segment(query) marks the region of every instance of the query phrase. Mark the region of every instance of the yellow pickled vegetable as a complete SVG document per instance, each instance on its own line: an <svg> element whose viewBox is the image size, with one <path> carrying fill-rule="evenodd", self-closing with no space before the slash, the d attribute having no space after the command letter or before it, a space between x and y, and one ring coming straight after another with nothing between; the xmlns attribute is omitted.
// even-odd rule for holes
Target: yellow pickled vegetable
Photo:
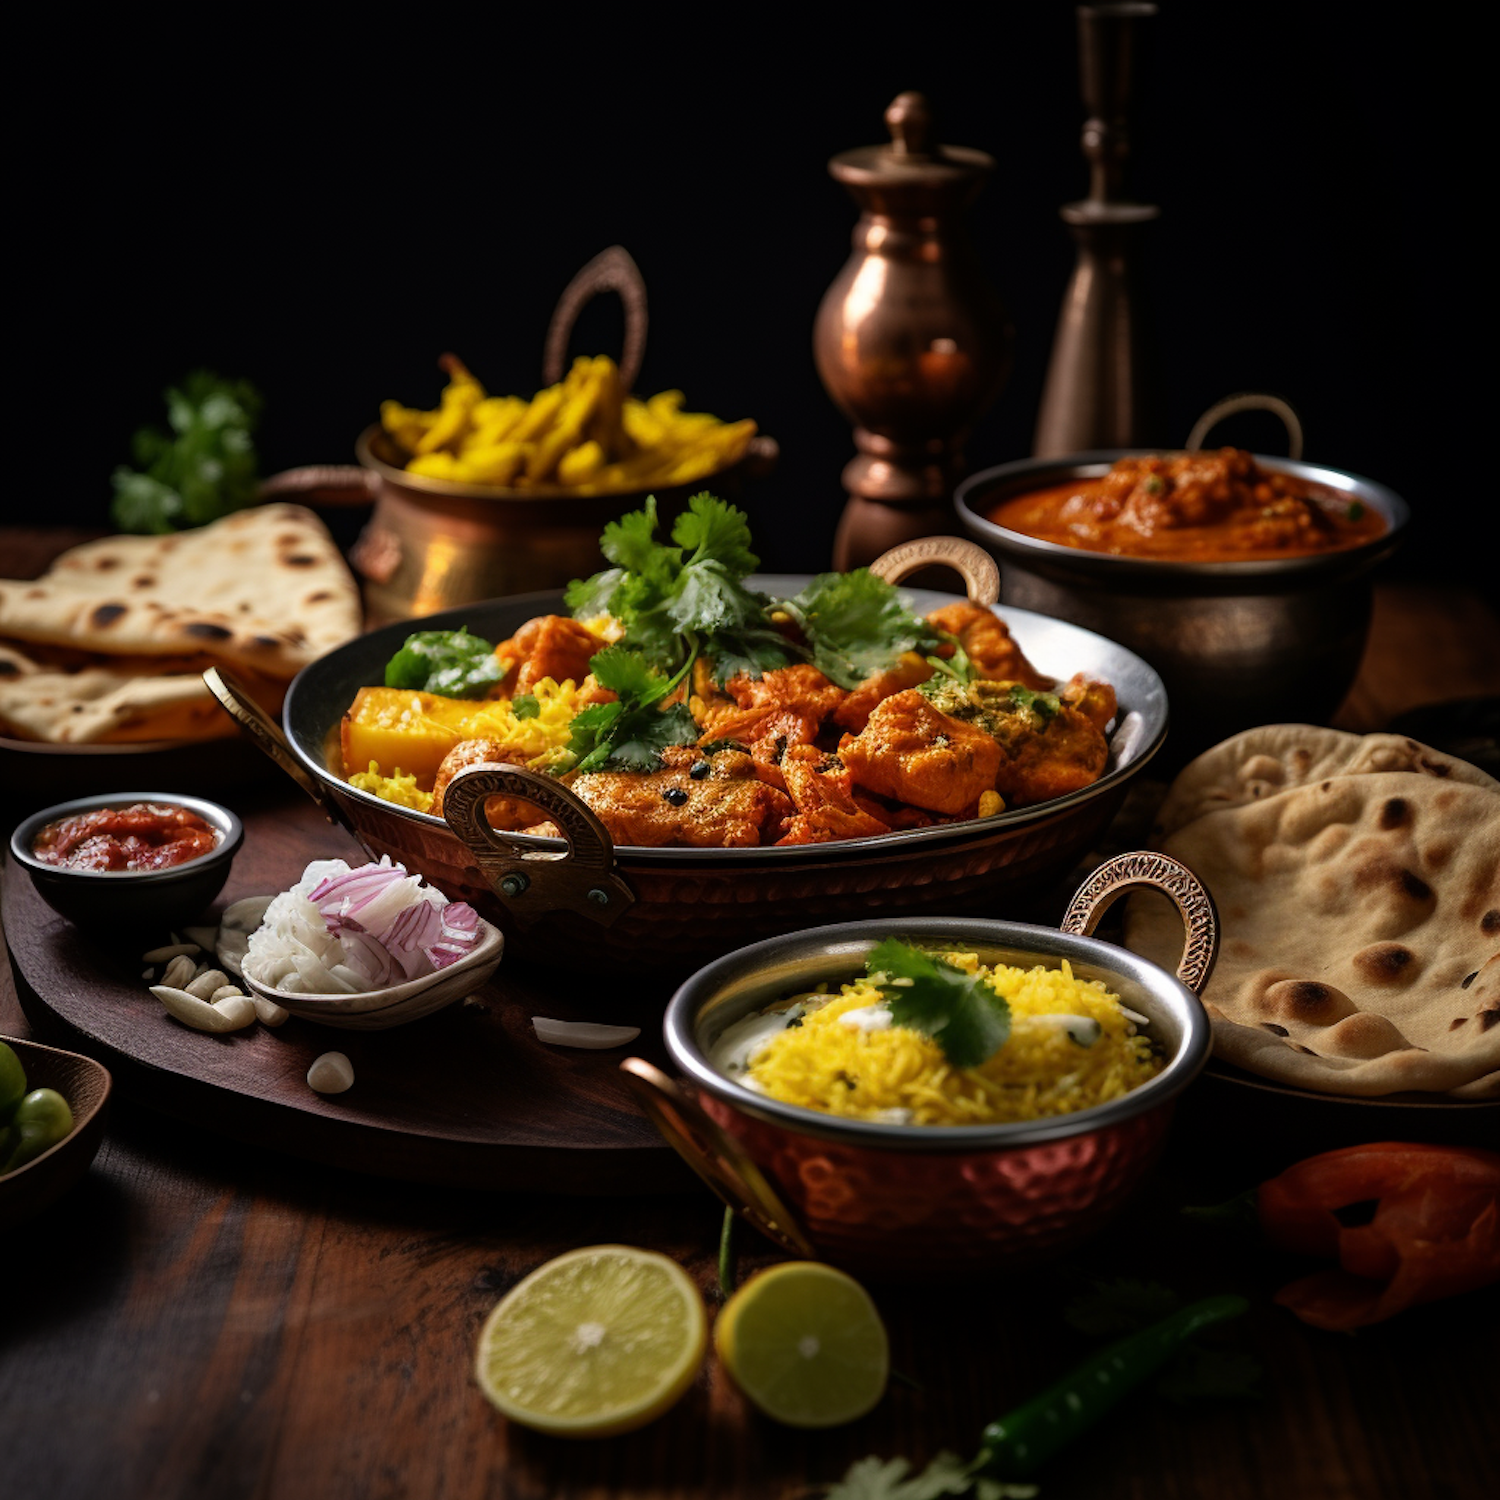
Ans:
<svg viewBox="0 0 1500 1500"><path fill-rule="evenodd" d="M490 396L459 360L448 354L441 363L451 378L435 411L420 411L390 400L381 404L381 426L407 456L406 471L431 478L521 489L596 494L689 483L728 467L742 458L757 429L753 421L726 423L711 414L685 412L683 392L671 389L643 401L626 393L614 362L605 356L576 358L565 379L527 399Z"/></svg>

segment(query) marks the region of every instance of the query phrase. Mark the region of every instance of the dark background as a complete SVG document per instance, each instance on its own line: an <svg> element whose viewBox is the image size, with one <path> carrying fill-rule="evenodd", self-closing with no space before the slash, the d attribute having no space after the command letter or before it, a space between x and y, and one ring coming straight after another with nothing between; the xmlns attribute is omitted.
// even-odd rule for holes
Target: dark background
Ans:
<svg viewBox="0 0 1500 1500"><path fill-rule="evenodd" d="M884 139L883 108L903 88L927 92L945 140L988 150L998 167L970 217L973 237L1016 326L1015 373L968 446L974 469L1026 455L1073 245L1055 210L1085 190L1073 5L1040 0L1007 6L708 9L365 10L337 38L310 29L310 13L217 18L202 36L144 19L89 24L85 46L58 20L17 51L16 70L45 69L49 101L14 151L22 230L20 389L31 390L23 478L3 503L6 521L105 523L111 469L127 457L133 428L161 418L160 390L196 365L252 379L267 398L260 441L264 470L345 460L383 397L433 405L443 350L458 351L494 393L532 393L551 306L576 269L611 242L632 251L651 291L651 333L639 389L683 388L690 408L755 419L782 444L780 468L746 496L762 554L776 568L826 564L851 440L811 363L811 325L820 296L846 257L855 208L824 167L834 152ZM1445 183L1471 150L1469 94L1448 65L1477 44L1421 18L1355 5L1161 3L1142 60L1131 189L1163 208L1144 263L1150 325L1162 359L1165 445L1181 443L1198 412L1234 390L1282 393L1302 413L1310 458L1380 479L1407 497L1417 517L1397 570L1484 578L1481 550L1445 546L1434 520L1487 506L1471 480L1481 376L1478 224L1451 208ZM574 352L618 352L619 311L601 300L580 321ZM1254 414L1224 424L1215 439L1284 453L1275 420Z"/></svg>

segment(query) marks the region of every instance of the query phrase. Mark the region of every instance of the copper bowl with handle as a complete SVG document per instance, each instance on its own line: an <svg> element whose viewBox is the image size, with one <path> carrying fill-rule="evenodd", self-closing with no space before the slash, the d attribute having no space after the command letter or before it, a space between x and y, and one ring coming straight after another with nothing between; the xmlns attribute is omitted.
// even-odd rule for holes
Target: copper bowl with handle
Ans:
<svg viewBox="0 0 1500 1500"><path fill-rule="evenodd" d="M1101 1229L1141 1183L1164 1141L1176 1099L1208 1061L1210 1025L1197 996L1212 971L1218 948L1218 920L1210 895L1186 867L1164 855L1122 854L1099 867L1077 892L1059 930L1008 921L954 917L898 917L823 927L754 944L700 969L673 995L664 1020L667 1048L684 1084L637 1057L621 1063L635 1094L664 1137L723 1200L790 1253L822 1258L875 1279L921 1280L934 1274L980 1274L1000 1263L1030 1262L1073 1245ZM781 997L855 976L873 946L891 935L922 943L938 939L976 950L984 961L1056 967L1066 958L1079 978L1100 980L1150 1022L1144 1029L1167 1061L1158 1076L1118 1099L1070 1114L1001 1125L952 1127L874 1124L811 1111L754 1092L719 1071L708 1058L726 1027ZM1184 953L1175 976L1123 949L1090 936L1107 907L1128 889L1159 889L1175 902L1187 927Z"/></svg>
<svg viewBox="0 0 1500 1500"><path fill-rule="evenodd" d="M560 587L603 566L598 539L605 524L642 505L652 493L666 527L685 509L689 496L707 487L728 500L738 498L745 480L770 472L780 455L776 440L758 433L740 457L690 482L587 494L561 484L518 487L450 481L406 471L406 456L377 423L360 434L355 449L358 465L312 465L273 475L262 487L262 498L298 500L316 506L375 506L349 554L362 580L367 617L378 623L420 616L455 605L540 588ZM573 325L586 302L604 291L619 294L626 323L619 370L626 389L634 385L643 358L647 328L647 292L639 268L623 247L613 246L597 255L568 283L551 318L541 366L545 386L561 380Z"/></svg>
<svg viewBox="0 0 1500 1500"><path fill-rule="evenodd" d="M217 668L204 677L232 715L315 801L376 857L387 854L455 899L467 901L504 931L510 954L577 969L683 972L736 946L801 927L885 912L990 910L1005 893L1034 892L1063 875L1111 820L1132 780L1157 752L1166 734L1167 706L1160 679L1139 657L1098 636L1024 611L998 610L1039 670L1061 678L1081 669L1114 683L1120 707L1105 774L1093 785L1052 801L986 818L821 845L719 849L616 846L594 812L559 781L512 766L480 765L457 775L444 795L444 818L405 808L352 788L343 778L337 728L360 686L381 681L385 663L412 629L468 629L499 641L536 614L562 609L560 594L534 594L480 604L377 630L329 653L297 676L285 700L282 731ZM914 569L945 561L962 572L972 597L987 605L996 597L997 573L982 549L955 537L906 543L876 564L892 582ZM484 813L487 799L498 794L532 803L564 832L563 840L492 830ZM751 583L775 594L796 593L806 577L762 576ZM908 600L923 612L955 601L948 595L913 590Z"/></svg>

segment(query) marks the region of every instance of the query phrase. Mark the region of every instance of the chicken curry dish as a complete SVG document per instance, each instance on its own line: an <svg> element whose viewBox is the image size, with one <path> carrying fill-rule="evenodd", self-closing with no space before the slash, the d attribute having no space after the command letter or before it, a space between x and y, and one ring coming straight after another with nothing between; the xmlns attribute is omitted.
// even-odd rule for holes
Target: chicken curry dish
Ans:
<svg viewBox="0 0 1500 1500"><path fill-rule="evenodd" d="M717 848L824 843L991 816L1061 796L1096 782L1107 768L1115 689L1079 674L1060 684L1036 671L999 617L983 606L955 601L922 618L909 611L896 589L865 570L818 575L796 597L774 600L744 582L757 563L742 513L704 494L694 497L667 544L657 539L654 503L607 527L600 547L614 566L566 591L571 615L540 615L495 646L468 631L416 632L386 666L385 683L361 688L340 725L343 774L353 787L441 817L445 790L461 771L480 764L516 765L555 776L594 811L620 846ZM558 832L530 805L495 797L486 806L493 827L541 834Z"/></svg>

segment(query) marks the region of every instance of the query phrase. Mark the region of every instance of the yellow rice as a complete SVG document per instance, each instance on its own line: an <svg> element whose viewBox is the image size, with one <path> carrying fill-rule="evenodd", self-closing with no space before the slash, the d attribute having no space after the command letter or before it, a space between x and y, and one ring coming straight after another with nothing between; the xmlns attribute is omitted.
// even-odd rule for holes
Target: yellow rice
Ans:
<svg viewBox="0 0 1500 1500"><path fill-rule="evenodd" d="M541 679L531 690L539 705L536 715L518 719L511 699L501 698L484 703L464 720L460 729L432 721L420 713L409 713L411 732L452 737L453 744L480 737L497 743L499 753L509 762L543 770L567 747L571 737L571 722L580 710L583 687L570 679L559 683L549 677ZM366 771L347 776L348 784L388 801L423 812L430 811L434 793L421 787L416 776L404 774L398 764L388 775L376 761L371 760ZM585 686L594 686L591 676L585 679ZM421 699L414 695L413 704L420 706Z"/></svg>
<svg viewBox="0 0 1500 1500"><path fill-rule="evenodd" d="M801 1025L779 1033L750 1061L745 1077L750 1086L787 1103L850 1118L890 1122L895 1111L902 1122L931 1125L972 1125L1030 1120L1073 1112L1117 1098L1157 1075L1163 1064L1102 982L1076 979L1066 959L1060 969L982 966L976 954L954 952L943 957L968 972L981 974L1009 1002L1012 1021L1008 1040L978 1068L956 1068L947 1062L936 1040L901 1025L870 1031L839 1023L841 1014L881 1003L881 991L865 977L850 983L817 1009L804 1014ZM1053 1014L1079 1015L1097 1020L1102 1032L1092 1046L1082 1046L1056 1025L1037 1024L1032 1018Z"/></svg>

